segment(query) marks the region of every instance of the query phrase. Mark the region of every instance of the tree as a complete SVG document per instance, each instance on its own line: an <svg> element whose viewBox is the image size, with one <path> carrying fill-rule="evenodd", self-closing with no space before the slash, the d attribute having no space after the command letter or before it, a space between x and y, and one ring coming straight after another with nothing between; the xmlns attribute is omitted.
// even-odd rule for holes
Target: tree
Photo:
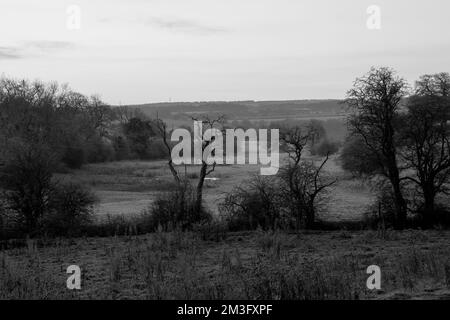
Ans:
<svg viewBox="0 0 450 320"><path fill-rule="evenodd" d="M150 120L143 120L139 118L133 118L124 125L124 133L130 143L130 147L131 151L135 153L140 159L144 159L148 157L150 142L151 137L157 134L153 130L152 124Z"/></svg>
<svg viewBox="0 0 450 320"><path fill-rule="evenodd" d="M348 120L349 128L351 133L362 138L365 144L376 157L383 174L388 178L392 187L395 199L396 217L396 228L401 229L405 227L407 214L407 206L402 191L400 174L400 170L397 161L398 156L397 143L397 137L399 118L400 104L407 92L407 86L405 81L397 76L393 70L384 67L378 69L372 68L369 73L355 81L352 89L348 91L346 102L352 112Z"/></svg>
<svg viewBox="0 0 450 320"><path fill-rule="evenodd" d="M9 149L8 158L0 173L1 186L5 189L7 203L10 208L19 214L19 223L25 226L26 231L30 233L34 232L38 229L40 222L48 208L53 189L52 177L56 166L56 157L49 147L42 143L28 143L16 139L13 146Z"/></svg>
<svg viewBox="0 0 450 320"><path fill-rule="evenodd" d="M303 226L307 229L312 229L316 221L316 214L319 198L323 195L327 188L331 187L338 180L329 178L328 176L323 174L323 169L329 158L328 154L318 167L312 162L303 161L298 164L289 164L281 169L282 189L283 197L290 208L290 212L295 218L297 222L297 230Z"/></svg>
<svg viewBox="0 0 450 320"><path fill-rule="evenodd" d="M63 162L72 167L78 167L82 164L86 150L90 150L92 154L96 154L99 150L92 150L92 147L104 146L103 138L107 137L111 121L111 115L110 108L98 98L94 96L90 98L71 90L66 86L60 86L55 83L46 84L38 81L30 82L26 80L17 80L6 78L0 78L0 144L4 144L6 140L13 138L19 138L28 142L43 141L56 153Z"/></svg>
<svg viewBox="0 0 450 320"><path fill-rule="evenodd" d="M203 199L203 189L205 178L215 170L216 166L216 162L209 164L207 160L204 156L206 149L214 142L215 136L205 137L204 132L208 129L216 129L218 130L223 128L224 116L219 116L216 118L210 118L206 115L200 119L192 118L193 121L202 122L202 132L199 132L199 136L193 139L199 139L199 143L201 144L201 150L202 156L200 170L196 188L196 208L200 213ZM176 183L180 188L183 185L182 181L173 163L171 156L172 146L169 142L168 137L170 133L167 129L167 124L161 119L157 118L155 122L158 134L162 139L164 145L167 151L168 165Z"/></svg>
<svg viewBox="0 0 450 320"><path fill-rule="evenodd" d="M344 143L340 157L340 161L342 168L346 171L351 173L352 175L361 177L364 176L370 176L381 173L379 162L377 161L377 157L373 154L372 150L368 148L361 136L349 136Z"/></svg>
<svg viewBox="0 0 450 320"><path fill-rule="evenodd" d="M177 170L176 169L173 163L171 156L172 146L168 137L171 134L168 131L166 122L159 118L155 118L157 119L154 121L157 133L161 138L166 149L166 155L167 161L169 168L178 187L181 187L182 182Z"/></svg>
<svg viewBox="0 0 450 320"><path fill-rule="evenodd" d="M438 193L448 193L449 189L447 185L450 179L450 126L447 122L450 117L450 101L449 97L450 79L449 74L441 73L440 74L423 76L416 84L416 94L408 100L408 112L403 132L404 141L402 151L402 155L408 168L414 169L414 176L408 176L404 178L412 181L420 188L424 201L422 213L424 222L427 223L431 221L435 212L435 198Z"/></svg>
<svg viewBox="0 0 450 320"><path fill-rule="evenodd" d="M416 95L423 96L435 96L448 97L450 94L450 74L445 72L432 75L425 75L421 76L419 80L416 83Z"/></svg>
<svg viewBox="0 0 450 320"><path fill-rule="evenodd" d="M224 121L225 120L223 115L222 115L212 119L205 115L202 119L193 118L194 121L200 121L205 124L205 130L202 132L200 132L201 137L196 137L201 139L202 149L202 157L199 178L197 183L196 192L196 207L199 211L201 210L203 195L203 189L205 178L209 175L215 170L216 166L216 162L213 162L212 165L208 164L207 160L204 154L206 149L214 142L215 136L209 137L205 137L204 132L207 129L213 129L218 127L222 130Z"/></svg>
<svg viewBox="0 0 450 320"><path fill-rule="evenodd" d="M297 222L297 229L304 225L308 230L314 227L316 216L317 201L319 197L329 187L334 184L337 180L330 179L323 174L322 170L329 158L328 152L325 158L318 167L312 162L302 161L302 153L305 147L316 135L316 130L310 127L304 128L297 126L282 131L281 139L289 156L290 161L286 166L281 169L282 193L291 213L295 218Z"/></svg>
<svg viewBox="0 0 450 320"><path fill-rule="evenodd" d="M302 153L307 144L311 141L312 137L315 133L315 131L312 131L310 127L305 128L298 126L293 126L295 127L286 128L281 131L281 141L283 146L294 166L298 165L301 161Z"/></svg>

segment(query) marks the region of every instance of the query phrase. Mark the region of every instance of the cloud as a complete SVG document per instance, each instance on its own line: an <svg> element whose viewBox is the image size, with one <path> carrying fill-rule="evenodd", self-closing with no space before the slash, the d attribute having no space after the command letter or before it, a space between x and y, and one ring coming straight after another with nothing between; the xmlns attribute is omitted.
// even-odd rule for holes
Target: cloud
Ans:
<svg viewBox="0 0 450 320"><path fill-rule="evenodd" d="M97 20L101 23L105 23L112 24L116 23L137 24L148 26L164 30L176 33L203 35L215 34L228 32L229 30L225 28L221 27L207 25L193 20L178 18L145 17L130 19L119 17L102 17Z"/></svg>
<svg viewBox="0 0 450 320"><path fill-rule="evenodd" d="M74 43L65 41L52 41L42 40L40 41L35 41L25 42L24 46L37 49L44 50L50 50L67 49L72 48L74 47Z"/></svg>
<svg viewBox="0 0 450 320"><path fill-rule="evenodd" d="M29 56L41 55L48 52L66 49L74 48L75 44L70 42L62 41L53 41L42 40L38 41L33 41L23 42L22 44L14 46L0 46L0 60L13 59L20 59Z"/></svg>
<svg viewBox="0 0 450 320"><path fill-rule="evenodd" d="M201 23L195 21L183 19L173 19L152 17L145 20L145 24L159 28L175 32L197 34L213 34L226 32L227 30L224 28L217 27L205 25Z"/></svg>
<svg viewBox="0 0 450 320"><path fill-rule="evenodd" d="M0 47L0 60L13 59L17 59L21 58L21 55L17 53L17 49L12 47Z"/></svg>

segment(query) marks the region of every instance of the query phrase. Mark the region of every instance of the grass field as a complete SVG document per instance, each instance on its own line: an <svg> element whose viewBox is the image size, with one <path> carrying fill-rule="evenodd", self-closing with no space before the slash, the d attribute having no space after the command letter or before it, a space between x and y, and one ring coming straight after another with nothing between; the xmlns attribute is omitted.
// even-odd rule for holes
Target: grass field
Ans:
<svg viewBox="0 0 450 320"><path fill-rule="evenodd" d="M29 240L25 247L0 252L0 298L63 299L329 299L450 299L450 293L450 231L413 231L378 233L374 231L354 232L339 231L327 232L306 232L298 234L256 232L231 233L218 242L204 241L190 233L158 233L142 236L53 240L46 243L39 243ZM80 266L82 274L82 290L71 291L66 288L66 268L73 264ZM381 290L369 291L366 286L366 268L374 264L381 268Z"/></svg>
<svg viewBox="0 0 450 320"><path fill-rule="evenodd" d="M198 233L178 232L137 235L132 232L125 236L66 239L34 240L10 244L0 252L0 298L63 299L376 299L450 299L450 231L444 231L314 231L295 234L257 231L251 232L209 234L207 230ZM99 199L96 214L99 219L112 215L134 216L149 206L158 193L171 189L173 179L164 161L137 162L125 161L112 163L86 165L83 169L59 175L57 179L78 181L91 187ZM320 218L329 221L360 221L364 211L373 200L374 193L366 182L349 178L341 171L336 156L327 163L326 170L340 180L330 191L328 204L320 213ZM217 214L217 206L224 194L259 170L259 166L245 166L232 165L218 167L211 177L219 178L213 181L208 180L204 191L206 206ZM82 271L82 291L73 291L66 289L67 267L74 264L80 266ZM382 271L382 290L370 291L366 288L367 266L376 264ZM188 177L194 182L198 176L198 167L178 167L181 174Z"/></svg>
<svg viewBox="0 0 450 320"><path fill-rule="evenodd" d="M124 161L120 162L93 164L87 165L81 169L68 174L62 175L58 178L80 182L91 187L98 197L100 201L96 209L97 216L112 215L136 215L149 206L159 192L163 192L169 190L173 183L173 178L165 161ZM332 157L325 169L331 174L340 178L338 183L330 190L328 204L320 215L321 219L333 221L352 220L360 220L364 210L373 199L373 193L364 181L346 178L337 162L337 157ZM217 179L206 180L204 198L207 208L215 213L219 212L217 206L224 194L243 182L254 174L258 174L260 166L256 165L227 165L217 167L215 171L208 177ZM181 166L177 168L182 176L186 175L194 184L198 176L199 166Z"/></svg>

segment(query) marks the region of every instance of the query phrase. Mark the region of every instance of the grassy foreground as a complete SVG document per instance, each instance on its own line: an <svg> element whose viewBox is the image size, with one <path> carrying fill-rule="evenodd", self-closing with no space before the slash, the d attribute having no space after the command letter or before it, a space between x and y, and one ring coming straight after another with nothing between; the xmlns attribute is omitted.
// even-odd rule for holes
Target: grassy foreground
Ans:
<svg viewBox="0 0 450 320"><path fill-rule="evenodd" d="M179 232L105 238L68 239L41 241L29 240L22 246L4 248L0 253L0 299L7 299L412 299L417 298L450 299L450 231L415 231L393 232L360 231L306 232L299 234L271 233L258 231L246 233L231 233L218 241L206 241L196 234ZM71 264L79 265L82 273L82 290L71 290L66 289L67 268ZM366 268L374 264L381 268L381 290L369 291L366 286Z"/></svg>

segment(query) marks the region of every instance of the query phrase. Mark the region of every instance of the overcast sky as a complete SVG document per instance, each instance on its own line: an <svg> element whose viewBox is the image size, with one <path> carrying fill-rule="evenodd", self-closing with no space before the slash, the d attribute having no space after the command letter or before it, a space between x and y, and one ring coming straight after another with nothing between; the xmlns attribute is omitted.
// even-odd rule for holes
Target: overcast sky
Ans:
<svg viewBox="0 0 450 320"><path fill-rule="evenodd" d="M67 83L74 89L86 94L97 93L106 101L113 104L129 104L164 101L247 100L277 100L319 98L342 98L354 79L367 71L372 66L391 66L412 83L420 74L450 71L450 0L373 0L174 0L38 0L0 0L0 73L17 78L37 79ZM371 5L378 5L381 10L381 30L368 30L366 9ZM72 16L66 12L69 5L77 5L81 10L80 29L71 29L66 25L74 26Z"/></svg>

